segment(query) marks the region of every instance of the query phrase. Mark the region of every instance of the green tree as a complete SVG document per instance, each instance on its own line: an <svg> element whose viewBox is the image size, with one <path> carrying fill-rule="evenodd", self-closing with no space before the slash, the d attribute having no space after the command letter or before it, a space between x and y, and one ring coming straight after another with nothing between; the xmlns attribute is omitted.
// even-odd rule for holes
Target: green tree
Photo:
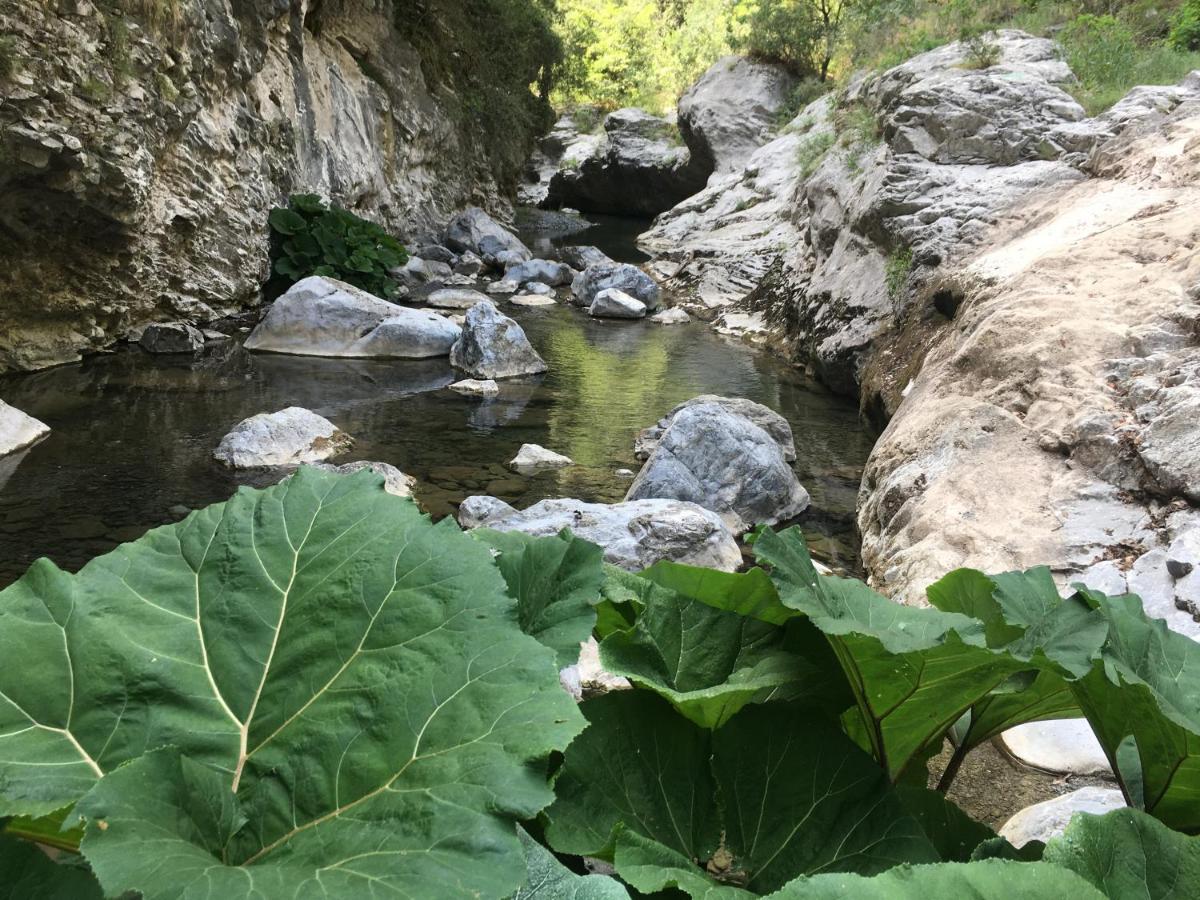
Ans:
<svg viewBox="0 0 1200 900"><path fill-rule="evenodd" d="M847 19L854 11L855 0L742 0L735 9L733 25L734 46L751 56L786 65L798 74L814 76L823 81L828 78L831 65L845 36Z"/></svg>

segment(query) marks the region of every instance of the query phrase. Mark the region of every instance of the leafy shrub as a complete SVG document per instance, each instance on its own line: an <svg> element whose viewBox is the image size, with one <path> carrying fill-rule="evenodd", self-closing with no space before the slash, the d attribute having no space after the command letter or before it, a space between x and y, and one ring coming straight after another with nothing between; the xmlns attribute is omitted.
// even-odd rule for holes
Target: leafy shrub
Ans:
<svg viewBox="0 0 1200 900"><path fill-rule="evenodd" d="M815 172L828 151L836 141L836 135L831 130L823 130L805 136L797 147L797 158L800 168L801 177L806 180Z"/></svg>
<svg viewBox="0 0 1200 900"><path fill-rule="evenodd" d="M856 3L833 0L754 0L736 8L732 25L735 48L753 57L784 65L796 73L824 81L829 75L830 66L843 38L843 17L854 10Z"/></svg>
<svg viewBox="0 0 1200 900"><path fill-rule="evenodd" d="M913 258L911 248L906 247L895 251L889 256L886 267L886 281L889 298L896 299L901 295L912 268Z"/></svg>
<svg viewBox="0 0 1200 900"><path fill-rule="evenodd" d="M540 538L435 525L368 471L349 477L303 468L288 481L262 491L249 490L96 559L73 576L42 560L0 597L0 816L17 816L0 835L0 871L19 872L19 896L100 897L83 864L59 865L22 843L53 833L67 854L78 849L107 896L325 897L340 900L393 893L432 899L582 896L616 900L668 890L707 900L963 897L1102 900L1183 897L1200 867L1200 724L1200 645L1147 617L1136 596L1108 597L1083 587L1064 599L1047 568L992 576L959 569L929 588L927 610L895 604L856 580L817 574L799 530L759 530L749 539L758 565L738 574L662 562L636 575L603 564L601 549L568 535ZM1061 837L1017 850L944 797L970 750L1023 721L1085 716L1110 760L1130 809L1074 819ZM590 632L598 639L602 665L634 688L574 703L558 687L557 672ZM608 860L619 878L576 876L517 823L539 816L550 851ZM947 740L955 750L940 774L928 768Z"/></svg>
<svg viewBox="0 0 1200 900"><path fill-rule="evenodd" d="M964 67L973 69L986 69L996 65L1000 62L1002 55L1002 48L985 31L968 35L963 40L965 51L965 58Z"/></svg>
<svg viewBox="0 0 1200 900"><path fill-rule="evenodd" d="M284 288L313 274L339 279L380 297L389 298L396 296L399 284L388 274L389 269L402 265L408 260L405 248L377 225L336 206L330 208L316 195L301 194L290 197L288 207L273 209L269 217L272 239L273 273L278 276Z"/></svg>
<svg viewBox="0 0 1200 900"><path fill-rule="evenodd" d="M1200 51L1200 0L1187 0L1177 13L1171 27L1168 40L1173 48L1184 51Z"/></svg>

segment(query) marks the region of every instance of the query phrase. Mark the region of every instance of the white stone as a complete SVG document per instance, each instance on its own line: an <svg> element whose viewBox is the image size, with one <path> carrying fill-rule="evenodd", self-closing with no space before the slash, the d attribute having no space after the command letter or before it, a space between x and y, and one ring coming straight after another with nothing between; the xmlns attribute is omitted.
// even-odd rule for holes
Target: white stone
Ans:
<svg viewBox="0 0 1200 900"><path fill-rule="evenodd" d="M650 321L660 324L668 325L681 324L689 322L691 318L687 312L680 307L673 307L656 314L650 317Z"/></svg>
<svg viewBox="0 0 1200 900"><path fill-rule="evenodd" d="M487 525L491 521L518 515L518 511L509 504L495 497L483 495L477 495L465 498L458 509L456 518L460 526L465 529L469 529Z"/></svg>
<svg viewBox="0 0 1200 900"><path fill-rule="evenodd" d="M49 434L50 430L45 424L0 400L0 457L27 448Z"/></svg>
<svg viewBox="0 0 1200 900"><path fill-rule="evenodd" d="M1001 741L1010 753L1025 764L1050 772L1081 775L1112 774L1109 762L1086 718L1027 722L1005 731L1001 736Z"/></svg>
<svg viewBox="0 0 1200 900"><path fill-rule="evenodd" d="M633 319L645 317L647 310L645 304L621 290L614 288L610 288L598 292L588 311L591 316L596 317Z"/></svg>
<svg viewBox="0 0 1200 900"><path fill-rule="evenodd" d="M524 293L546 297L555 295L553 288L543 283L535 281L528 281L523 284L522 289Z"/></svg>
<svg viewBox="0 0 1200 900"><path fill-rule="evenodd" d="M346 450L352 442L351 438L326 419L304 408L290 407L277 412L258 414L242 421L222 439L214 454L217 460L233 468L273 467L323 461Z"/></svg>
<svg viewBox="0 0 1200 900"><path fill-rule="evenodd" d="M517 454L509 463L510 467L520 471L533 470L543 468L557 468L572 465L573 461L570 457L558 453L536 444L522 444Z"/></svg>
<svg viewBox="0 0 1200 900"><path fill-rule="evenodd" d="M449 389L458 393L475 396L496 396L499 392L499 387L494 380L463 379L450 385Z"/></svg>
<svg viewBox="0 0 1200 900"><path fill-rule="evenodd" d="M1019 849L1031 841L1046 841L1062 833L1076 813L1100 815L1125 806L1124 798L1119 790L1099 787L1085 787L1052 799L1026 807L1014 815L1000 828L998 833Z"/></svg>
<svg viewBox="0 0 1200 900"><path fill-rule="evenodd" d="M486 293L494 295L501 294L512 294L517 292L521 288L518 282L506 279L504 279L494 282L487 286Z"/></svg>
<svg viewBox="0 0 1200 900"><path fill-rule="evenodd" d="M556 301L553 297L535 294L520 294L511 297L509 301L515 305L526 307L543 307L556 305Z"/></svg>
<svg viewBox="0 0 1200 900"><path fill-rule="evenodd" d="M426 297L424 302L433 308L467 310L481 302L485 302L487 298L484 294L476 290L460 288L443 288L433 292Z"/></svg>
<svg viewBox="0 0 1200 900"><path fill-rule="evenodd" d="M630 689L632 686L628 680L607 671L602 667L599 656L599 646L595 638L590 637L582 643L579 659L576 664L560 670L560 683L576 701L581 701L585 698L612 691Z"/></svg>

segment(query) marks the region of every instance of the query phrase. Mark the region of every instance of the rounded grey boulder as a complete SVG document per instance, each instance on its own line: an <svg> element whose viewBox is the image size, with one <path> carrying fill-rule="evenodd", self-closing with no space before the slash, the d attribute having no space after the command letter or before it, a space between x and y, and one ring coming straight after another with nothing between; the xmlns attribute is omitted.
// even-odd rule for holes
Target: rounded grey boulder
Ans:
<svg viewBox="0 0 1200 900"><path fill-rule="evenodd" d="M533 348L521 327L513 320L501 314L491 301L485 299L467 311L460 338L451 349L450 358L451 364L478 379L493 379L540 373L547 370L546 364Z"/></svg>
<svg viewBox="0 0 1200 900"><path fill-rule="evenodd" d="M636 436L634 448L636 458L646 460L656 447L663 434L677 414L688 407L706 403L716 403L733 413L745 417L768 433L780 446L787 461L792 463L796 458L793 433L790 425L784 417L768 407L745 398L706 394L697 396L674 407L655 424L644 429Z"/></svg>
<svg viewBox="0 0 1200 900"><path fill-rule="evenodd" d="M576 305L590 307L600 292L613 287L633 297L645 305L646 309L651 311L658 308L660 301L660 289L651 277L634 265L620 263L597 263L580 272L572 282L572 294Z"/></svg>
<svg viewBox="0 0 1200 900"><path fill-rule="evenodd" d="M158 354L189 353L202 349L205 342L204 334L192 325L180 322L174 323L157 323L147 326L140 336L138 343L147 352Z"/></svg>
<svg viewBox="0 0 1200 900"><path fill-rule="evenodd" d="M646 306L640 301L621 290L614 288L608 288L598 293L588 310L589 314L594 317L633 319L643 318L646 314Z"/></svg>
<svg viewBox="0 0 1200 900"><path fill-rule="evenodd" d="M551 287L570 284L573 277L571 267L565 263L548 261L543 259L531 259L508 268L503 278L523 284L530 282L538 282Z"/></svg>
<svg viewBox="0 0 1200 900"><path fill-rule="evenodd" d="M448 247L458 253L472 252L490 265L522 262L531 258L533 253L511 232L478 207L470 207L457 215L446 228L445 242Z"/></svg>
<svg viewBox="0 0 1200 900"><path fill-rule="evenodd" d="M257 414L240 422L222 439L214 454L217 460L232 468L247 468L270 467L321 462L348 449L353 440L329 421L309 410L299 407L290 407L277 412Z"/></svg>

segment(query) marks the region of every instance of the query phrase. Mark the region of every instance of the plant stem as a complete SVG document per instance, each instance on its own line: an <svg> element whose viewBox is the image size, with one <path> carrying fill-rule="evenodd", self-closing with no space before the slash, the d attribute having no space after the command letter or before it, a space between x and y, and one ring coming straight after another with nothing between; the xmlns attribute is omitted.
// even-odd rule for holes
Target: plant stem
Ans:
<svg viewBox="0 0 1200 900"><path fill-rule="evenodd" d="M946 794L950 788L964 760L970 749L965 741L956 747L935 789L942 794Z"/></svg>

